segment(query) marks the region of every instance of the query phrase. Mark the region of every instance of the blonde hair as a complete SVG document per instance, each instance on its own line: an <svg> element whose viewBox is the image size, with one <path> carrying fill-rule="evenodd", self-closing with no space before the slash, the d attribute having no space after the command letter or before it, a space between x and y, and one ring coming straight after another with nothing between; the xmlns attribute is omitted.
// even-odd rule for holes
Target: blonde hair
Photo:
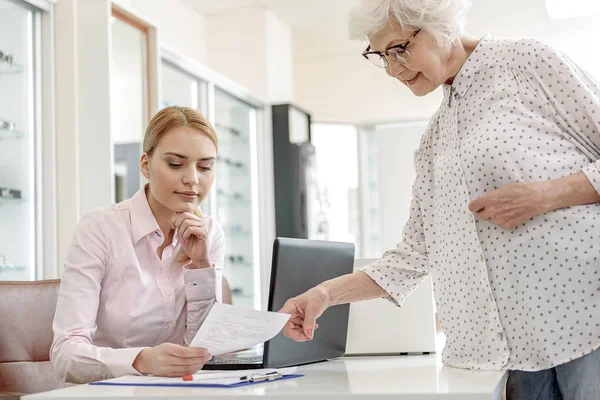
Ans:
<svg viewBox="0 0 600 400"><path fill-rule="evenodd" d="M160 141L171 129L183 126L188 126L197 130L208 137L215 146L218 152L218 141L216 133L214 129L202 113L189 107L169 106L159 111L150 121L145 132L143 144L143 152L150 157ZM183 263L187 263L192 259L182 250L177 257L177 261ZM201 218L203 217L199 208L195 208L192 213Z"/></svg>
<svg viewBox="0 0 600 400"><path fill-rule="evenodd" d="M167 132L174 128L184 126L189 126L197 130L208 137L213 143L218 152L218 140L215 130L202 113L189 107L169 106L159 111L150 121L145 132L143 144L143 152L151 156L157 145Z"/></svg>
<svg viewBox="0 0 600 400"><path fill-rule="evenodd" d="M382 30L391 19L395 19L404 30L419 29L425 30L433 37L440 48L447 48L465 33L464 26L467 12L471 5L471 0L361 0L359 4L352 9L349 14L348 29L350 38L356 40L368 39L374 34Z"/></svg>

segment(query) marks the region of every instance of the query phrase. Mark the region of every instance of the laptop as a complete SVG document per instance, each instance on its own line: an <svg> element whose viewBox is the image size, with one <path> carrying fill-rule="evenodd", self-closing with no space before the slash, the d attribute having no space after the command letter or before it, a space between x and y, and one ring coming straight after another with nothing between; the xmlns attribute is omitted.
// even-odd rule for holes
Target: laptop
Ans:
<svg viewBox="0 0 600 400"><path fill-rule="evenodd" d="M278 238L274 241L268 304L268 311L279 311L288 299L301 294L324 281L353 272L354 244L348 243L286 238ZM349 304L330 307L318 320L319 328L316 332L312 341L298 343L284 336L282 332L264 344L241 352L214 357L202 369L207 370L220 370L278 368L307 364L344 356L348 329Z"/></svg>
<svg viewBox="0 0 600 400"><path fill-rule="evenodd" d="M351 304L348 328L348 337L346 349L346 356L355 355L395 355L432 353L436 351L435 308L431 277L428 277L406 300L403 307L398 307L385 299L375 299ZM376 259L357 259L354 266L355 270L359 270L363 267L376 261Z"/></svg>

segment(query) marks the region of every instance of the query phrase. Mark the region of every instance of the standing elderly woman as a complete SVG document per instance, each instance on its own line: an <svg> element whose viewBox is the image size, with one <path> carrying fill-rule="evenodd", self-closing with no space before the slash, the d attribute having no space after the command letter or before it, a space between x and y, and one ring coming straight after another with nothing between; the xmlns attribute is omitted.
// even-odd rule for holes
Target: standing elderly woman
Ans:
<svg viewBox="0 0 600 400"><path fill-rule="evenodd" d="M350 30L354 38L367 38L370 44L362 55L408 87L416 96L424 96L442 86L444 97L421 140L410 218L404 230L402 241L375 263L358 272L326 282L287 302L282 311L294 314L284 332L296 341L311 340L318 318L328 306L385 296L399 306L430 273L433 277L437 308L447 341L442 357L445 365L462 368L510 371L507 387L508 399L596 399L600 392L600 244L600 87L567 57L536 39L500 40L487 36L474 41L462 31L469 0L365 0L350 14Z"/></svg>

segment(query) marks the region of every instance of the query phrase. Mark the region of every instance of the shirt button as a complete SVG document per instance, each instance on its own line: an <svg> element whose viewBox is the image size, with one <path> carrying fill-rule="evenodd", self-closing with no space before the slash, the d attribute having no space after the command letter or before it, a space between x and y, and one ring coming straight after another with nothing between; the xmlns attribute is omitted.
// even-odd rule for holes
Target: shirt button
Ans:
<svg viewBox="0 0 600 400"><path fill-rule="evenodd" d="M172 294L171 290L166 290L165 293L165 295L170 296Z"/></svg>
<svg viewBox="0 0 600 400"><path fill-rule="evenodd" d="M459 178L459 182L462 186L463 183L462 178Z"/></svg>
<svg viewBox="0 0 600 400"><path fill-rule="evenodd" d="M482 255L481 254L480 258L483 263L484 260L484 256Z"/></svg>
<svg viewBox="0 0 600 400"><path fill-rule="evenodd" d="M174 328L172 327L174 326L172 322L170 322L166 325L170 328Z"/></svg>
<svg viewBox="0 0 600 400"><path fill-rule="evenodd" d="M503 333L498 333L498 338L502 340L503 338Z"/></svg>

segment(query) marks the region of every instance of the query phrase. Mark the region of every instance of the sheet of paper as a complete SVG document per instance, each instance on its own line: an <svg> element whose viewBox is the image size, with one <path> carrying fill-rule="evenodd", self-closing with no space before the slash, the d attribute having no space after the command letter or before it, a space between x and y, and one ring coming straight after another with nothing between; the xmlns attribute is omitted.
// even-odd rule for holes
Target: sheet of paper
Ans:
<svg viewBox="0 0 600 400"><path fill-rule="evenodd" d="M129 375L102 381L105 384L136 385L144 384L145 385L180 385L182 386L201 383L212 384L220 384L227 385L239 383L242 376L263 375L269 373L278 372L284 375L293 374L297 372L297 367L288 367L290 368L270 369L234 370L230 371L200 371L193 375L193 381L183 381L182 377L173 378L149 376L143 376Z"/></svg>
<svg viewBox="0 0 600 400"><path fill-rule="evenodd" d="M245 349L270 340L280 332L290 317L290 314L252 310L219 303L216 302L189 346L205 348L214 356Z"/></svg>

